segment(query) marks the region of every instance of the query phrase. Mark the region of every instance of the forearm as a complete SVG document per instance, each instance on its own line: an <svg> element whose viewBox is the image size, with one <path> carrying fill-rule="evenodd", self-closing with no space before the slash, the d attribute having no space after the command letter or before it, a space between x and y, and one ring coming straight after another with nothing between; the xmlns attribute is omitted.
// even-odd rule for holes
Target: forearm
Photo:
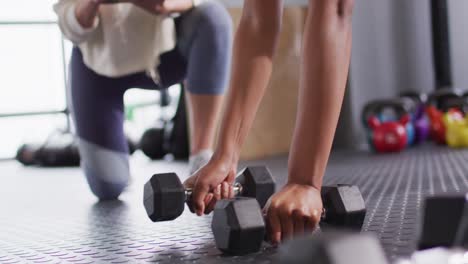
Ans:
<svg viewBox="0 0 468 264"><path fill-rule="evenodd" d="M99 4L97 1L93 0L83 0L77 2L75 10L75 14L79 23L80 23L83 28L90 28L93 26L95 19L98 14L99 8Z"/></svg>
<svg viewBox="0 0 468 264"><path fill-rule="evenodd" d="M298 110L296 124L289 162L289 182L311 185L318 188L322 187L322 182L329 156L340 112L347 80L351 49L351 14L352 6L340 6L350 2L344 1L332 1L335 5L320 1L314 1L309 11L303 45L304 49L301 67L301 79Z"/></svg>
<svg viewBox="0 0 468 264"><path fill-rule="evenodd" d="M266 89L272 70L272 60L278 36L281 19L281 8L280 1L264 0L246 1L243 15L237 31L234 44L233 65L231 80L219 138L215 156L225 159L237 160L242 146L251 127L255 117L258 107ZM261 2L269 2L270 6L260 11ZM274 2L272 6L270 2Z"/></svg>

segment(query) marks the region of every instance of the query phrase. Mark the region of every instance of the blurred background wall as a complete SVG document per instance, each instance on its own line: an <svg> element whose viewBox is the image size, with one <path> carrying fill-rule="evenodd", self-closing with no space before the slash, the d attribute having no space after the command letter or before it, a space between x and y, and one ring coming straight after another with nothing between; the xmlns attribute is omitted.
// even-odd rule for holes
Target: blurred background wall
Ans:
<svg viewBox="0 0 468 264"><path fill-rule="evenodd" d="M365 136L359 115L364 104L371 99L392 97L405 90L430 91L434 89L434 81L432 55L430 4L429 0L410 1L406 0L356 0L353 24L354 36L349 84L335 140L335 148L360 148L365 146ZM35 111L61 111L65 105L64 89L66 76L63 66L67 60L72 45L67 41L62 42L52 9L53 0L34 1L28 0L7 1L0 0L3 7L0 11L0 31L2 38L0 45L0 114ZM286 16L272 81L244 150L243 158L252 158L273 155L287 152L294 124L301 40L307 0L289 0ZM11 156L19 144L30 139L44 138L54 127L64 126L66 120L61 116L52 115L43 117L0 118L0 157ZM449 0L449 7L452 65L454 87L468 88L468 74L464 72L468 67L468 20L466 16L468 9L468 0ZM228 6L235 22L239 20L241 0L220 0ZM142 128L157 118L158 110L153 109L149 118L146 114L138 123ZM128 95L128 101L137 103L149 96L144 91Z"/></svg>
<svg viewBox="0 0 468 264"><path fill-rule="evenodd" d="M434 79L432 55L430 1L382 0L355 0L355 11L353 21L354 34L351 67L348 91L342 117L336 138L335 147L360 147L365 145L365 135L361 124L360 113L363 105L369 100L377 98L396 96L400 92L408 89L425 92L433 91L434 87ZM449 0L449 16L452 63L454 86L463 89L468 88L468 75L466 71L468 67L468 20L466 16L468 9L468 2L463 0Z"/></svg>

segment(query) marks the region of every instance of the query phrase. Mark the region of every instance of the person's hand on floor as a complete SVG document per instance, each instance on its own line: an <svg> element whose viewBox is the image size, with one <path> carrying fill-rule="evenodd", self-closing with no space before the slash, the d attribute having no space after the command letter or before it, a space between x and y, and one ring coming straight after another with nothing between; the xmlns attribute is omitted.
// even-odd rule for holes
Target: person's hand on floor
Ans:
<svg viewBox="0 0 468 264"><path fill-rule="evenodd" d="M233 184L236 176L237 162L228 161L212 158L208 164L199 170L184 182L185 186L193 189L191 200L188 203L191 211L200 216L209 213L214 209L216 202L222 199L230 198L234 197Z"/></svg>
<svg viewBox="0 0 468 264"><path fill-rule="evenodd" d="M320 190L312 186L292 183L288 183L277 193L272 196L265 206L264 211L266 215L267 233L272 244L277 244L295 235L298 235L315 230L320 220L323 208L320 192Z"/></svg>
<svg viewBox="0 0 468 264"><path fill-rule="evenodd" d="M173 13L181 13L190 10L193 6L193 0L131 0L133 4L134 4L140 7L153 14L158 15L167 15Z"/></svg>

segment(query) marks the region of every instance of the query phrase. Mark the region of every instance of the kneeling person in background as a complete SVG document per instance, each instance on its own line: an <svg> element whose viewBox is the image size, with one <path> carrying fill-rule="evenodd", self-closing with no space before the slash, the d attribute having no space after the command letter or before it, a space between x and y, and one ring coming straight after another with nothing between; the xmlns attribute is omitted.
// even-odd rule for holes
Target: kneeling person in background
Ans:
<svg viewBox="0 0 468 264"><path fill-rule="evenodd" d="M127 186L129 179L128 145L123 131L124 113L123 97L125 92L132 87L138 87L146 89L163 89L186 80L188 108L191 124L190 138L191 144L191 174L203 166L211 157L218 115L221 109L222 98L227 84L231 55L232 21L225 8L215 1L199 0L127 0L119 1L97 0L61 0L53 7L59 18L59 25L63 33L75 46L72 51L69 86L71 98L71 110L79 143L79 149L82 160L81 164L92 192L100 199L116 199ZM177 17L168 16L178 12Z"/></svg>

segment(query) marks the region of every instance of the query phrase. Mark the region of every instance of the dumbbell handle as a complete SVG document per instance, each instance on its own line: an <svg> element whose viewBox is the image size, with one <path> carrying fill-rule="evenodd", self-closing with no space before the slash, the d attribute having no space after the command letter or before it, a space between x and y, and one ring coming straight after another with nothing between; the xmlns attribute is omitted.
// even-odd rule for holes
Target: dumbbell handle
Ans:
<svg viewBox="0 0 468 264"><path fill-rule="evenodd" d="M242 193L243 189L242 185L238 182L235 182L233 186L234 196L236 196ZM186 201L190 200L189 198L192 196L193 190L192 188L187 188L185 189Z"/></svg>

